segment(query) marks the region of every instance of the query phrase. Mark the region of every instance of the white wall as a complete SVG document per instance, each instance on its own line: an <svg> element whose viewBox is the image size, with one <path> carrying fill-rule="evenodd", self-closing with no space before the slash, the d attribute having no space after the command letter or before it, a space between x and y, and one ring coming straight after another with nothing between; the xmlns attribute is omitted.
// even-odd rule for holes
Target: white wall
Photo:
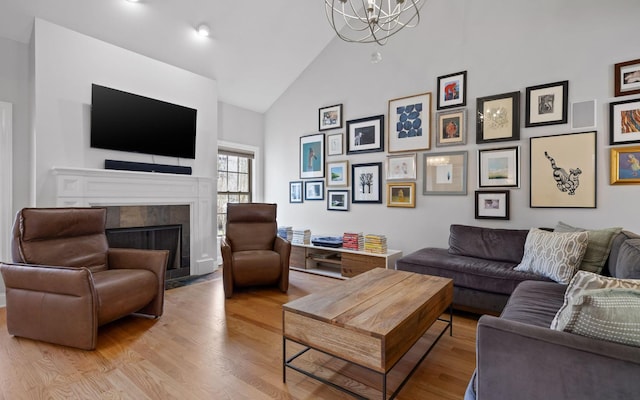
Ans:
<svg viewBox="0 0 640 400"><path fill-rule="evenodd" d="M217 87L215 81L98 40L36 18L34 31L35 51L35 111L34 130L35 198L37 206L54 206L55 180L51 173L51 167L104 168L104 159L111 159L193 166L193 175L215 178L215 166L217 127ZM90 148L90 112L92 83L98 84L194 108L198 110L195 160L112 151Z"/></svg>
<svg viewBox="0 0 640 400"><path fill-rule="evenodd" d="M640 2L636 0L614 0L606 2L595 0L512 0L456 1L430 0L423 9L421 22L418 27L401 32L380 49L384 61L372 65L368 60L375 46L345 43L336 38L270 109L265 116L265 200L280 203L279 223L296 227L307 226L316 234L340 234L348 230L387 234L390 248L400 249L407 253L426 246L446 246L451 223L510 228L528 228L532 226L554 226L558 220L584 227L622 226L640 233L640 220L634 219L638 186L609 186L608 103L613 101L613 63L639 58L638 46L633 44L637 35ZM422 152L418 153L417 205L415 209L386 208L386 194L382 204L351 204L349 212L326 211L326 202L288 203L288 182L299 179L298 154L300 136L317 132L317 114L320 107L343 103L345 120L387 113L388 99L435 91L437 76L468 70L468 88L467 108L470 115L468 145L437 148L433 137L430 152L465 150L469 151L468 196L422 196ZM574 132L569 124L525 129L522 117L520 141L481 146L475 145L475 98L519 90L522 94L521 116L524 111L524 92L526 87L569 79L569 102L597 99L597 109L597 209L529 209L529 137ZM474 192L477 188L477 149L510 146L521 145L522 188L511 190L511 221L478 220L474 219ZM388 153L332 156L328 161L348 159L350 163L384 162ZM431 117L436 117L434 100Z"/></svg>

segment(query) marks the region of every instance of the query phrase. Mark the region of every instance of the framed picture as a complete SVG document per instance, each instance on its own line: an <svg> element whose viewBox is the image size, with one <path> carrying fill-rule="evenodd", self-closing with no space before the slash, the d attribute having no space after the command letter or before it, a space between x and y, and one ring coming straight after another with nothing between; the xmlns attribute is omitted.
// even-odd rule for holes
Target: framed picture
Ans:
<svg viewBox="0 0 640 400"><path fill-rule="evenodd" d="M519 116L520 104L520 91L490 96L477 98L476 143L484 143L504 141L519 140L520 136L520 120Z"/></svg>
<svg viewBox="0 0 640 400"><path fill-rule="evenodd" d="M382 187L381 183L382 163L365 163L363 164L352 164L352 203L382 203Z"/></svg>
<svg viewBox="0 0 640 400"><path fill-rule="evenodd" d="M520 167L519 146L503 148L478 150L478 187L519 187L520 183Z"/></svg>
<svg viewBox="0 0 640 400"><path fill-rule="evenodd" d="M327 210L345 211L349 210L349 190L327 190Z"/></svg>
<svg viewBox="0 0 640 400"><path fill-rule="evenodd" d="M467 109L456 109L458 110L453 110L438 112L436 115L436 146L441 147L441 146L462 145L466 144L467 138Z"/></svg>
<svg viewBox="0 0 640 400"><path fill-rule="evenodd" d="M526 88L525 109L526 114L525 121L525 127L530 127L561 124L565 124L568 120L568 89L569 81L564 81L529 87Z"/></svg>
<svg viewBox="0 0 640 400"><path fill-rule="evenodd" d="M509 190L503 191L475 191L475 219L494 219L509 220Z"/></svg>
<svg viewBox="0 0 640 400"><path fill-rule="evenodd" d="M402 207L415 208L415 182L396 182L392 183L387 183L387 207Z"/></svg>
<svg viewBox="0 0 640 400"><path fill-rule="evenodd" d="M440 110L448 108L464 106L466 105L466 89L467 71L464 71L438 77L437 82L438 97L437 100L437 109Z"/></svg>
<svg viewBox="0 0 640 400"><path fill-rule="evenodd" d="M614 68L615 92L616 97L636 94L640 94L640 59L638 59L615 64Z"/></svg>
<svg viewBox="0 0 640 400"><path fill-rule="evenodd" d="M305 181L305 200L324 200L324 181L322 180L320 181Z"/></svg>
<svg viewBox="0 0 640 400"><path fill-rule="evenodd" d="M427 153L423 154L424 175L423 186L423 195L467 195L467 151L461 151L459 152Z"/></svg>
<svg viewBox="0 0 640 400"><path fill-rule="evenodd" d="M596 208L596 157L597 132L574 133L530 138L530 207L567 208Z"/></svg>
<svg viewBox="0 0 640 400"><path fill-rule="evenodd" d="M347 154L351 154L373 152L379 152L384 151L384 114L370 117L347 121Z"/></svg>
<svg viewBox="0 0 640 400"><path fill-rule="evenodd" d="M610 103L610 145L618 144L635 143L640 142L640 99L635 99L618 102Z"/></svg>
<svg viewBox="0 0 640 400"><path fill-rule="evenodd" d="M342 155L344 151L343 146L343 133L337 133L335 134L327 134L327 155L329 156L338 155Z"/></svg>
<svg viewBox="0 0 640 400"><path fill-rule="evenodd" d="M431 93L424 93L416 95L395 99L389 100L388 105L388 153L418 150L426 150L430 148L431 106Z"/></svg>
<svg viewBox="0 0 640 400"><path fill-rule="evenodd" d="M634 146L630 147L626 147L610 148L610 182L612 185L621 184L640 184L640 146Z"/></svg>
<svg viewBox="0 0 640 400"><path fill-rule="evenodd" d="M316 134L312 135L302 136L300 139L300 179L311 178L324 178L324 134Z"/></svg>
<svg viewBox="0 0 640 400"><path fill-rule="evenodd" d="M416 167L417 156L414 152L413 154L395 155L387 156L386 163L386 180L414 180L417 178Z"/></svg>
<svg viewBox="0 0 640 400"><path fill-rule="evenodd" d="M342 128L342 104L338 104L332 106L321 108L319 110L319 130L322 131Z"/></svg>
<svg viewBox="0 0 640 400"><path fill-rule="evenodd" d="M331 162L327 163L327 186L333 187L348 186L348 161L341 161Z"/></svg>
<svg viewBox="0 0 640 400"><path fill-rule="evenodd" d="M292 203L302 203L303 201L303 182L301 181L293 181L289 182L289 202Z"/></svg>

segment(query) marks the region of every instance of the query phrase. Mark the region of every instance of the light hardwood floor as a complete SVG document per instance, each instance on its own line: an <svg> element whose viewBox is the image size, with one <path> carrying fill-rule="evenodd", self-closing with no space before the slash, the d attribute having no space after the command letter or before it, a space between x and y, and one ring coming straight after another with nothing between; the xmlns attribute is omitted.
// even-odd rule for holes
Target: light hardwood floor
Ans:
<svg viewBox="0 0 640 400"><path fill-rule="evenodd" d="M0 399L291 399L352 399L346 395L292 370L287 370L287 384L282 383L282 304L310 293L320 291L339 281L292 270L289 293L284 294L275 289L263 289L237 292L231 300L225 300L219 272L213 280L166 291L164 316L156 320L137 317L128 317L100 328L97 350L89 352L13 337L7 333L5 308L0 309ZM402 400L461 399L475 365L475 331L478 317L468 314L455 314L453 337L444 335L396 398ZM371 374L319 354L311 354L307 361L310 366L353 388L362 386L361 382L375 386L377 381ZM397 366L396 377L405 373L420 352L421 342Z"/></svg>

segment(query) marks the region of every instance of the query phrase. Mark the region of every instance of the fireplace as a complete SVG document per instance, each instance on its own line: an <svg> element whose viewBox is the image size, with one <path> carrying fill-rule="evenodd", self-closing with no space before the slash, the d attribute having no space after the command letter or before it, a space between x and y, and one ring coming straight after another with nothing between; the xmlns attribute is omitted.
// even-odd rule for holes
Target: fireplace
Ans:
<svg viewBox="0 0 640 400"><path fill-rule="evenodd" d="M169 250L170 254L166 274L166 280L173 279L190 275L190 240L189 205L145 205L141 206L107 206L107 236L110 247Z"/></svg>

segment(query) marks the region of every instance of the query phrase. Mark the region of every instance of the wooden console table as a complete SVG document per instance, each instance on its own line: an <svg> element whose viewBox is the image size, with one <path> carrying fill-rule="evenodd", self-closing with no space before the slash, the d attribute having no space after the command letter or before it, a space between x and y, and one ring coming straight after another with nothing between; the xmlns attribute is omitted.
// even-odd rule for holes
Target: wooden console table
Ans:
<svg viewBox="0 0 640 400"><path fill-rule="evenodd" d="M299 270L340 278L349 278L370 270L376 268L395 269L395 263L402 255L402 251L398 250L389 250L384 254L380 254L361 251L351 250L343 248L334 248L311 245L292 244L290 259L290 267Z"/></svg>

